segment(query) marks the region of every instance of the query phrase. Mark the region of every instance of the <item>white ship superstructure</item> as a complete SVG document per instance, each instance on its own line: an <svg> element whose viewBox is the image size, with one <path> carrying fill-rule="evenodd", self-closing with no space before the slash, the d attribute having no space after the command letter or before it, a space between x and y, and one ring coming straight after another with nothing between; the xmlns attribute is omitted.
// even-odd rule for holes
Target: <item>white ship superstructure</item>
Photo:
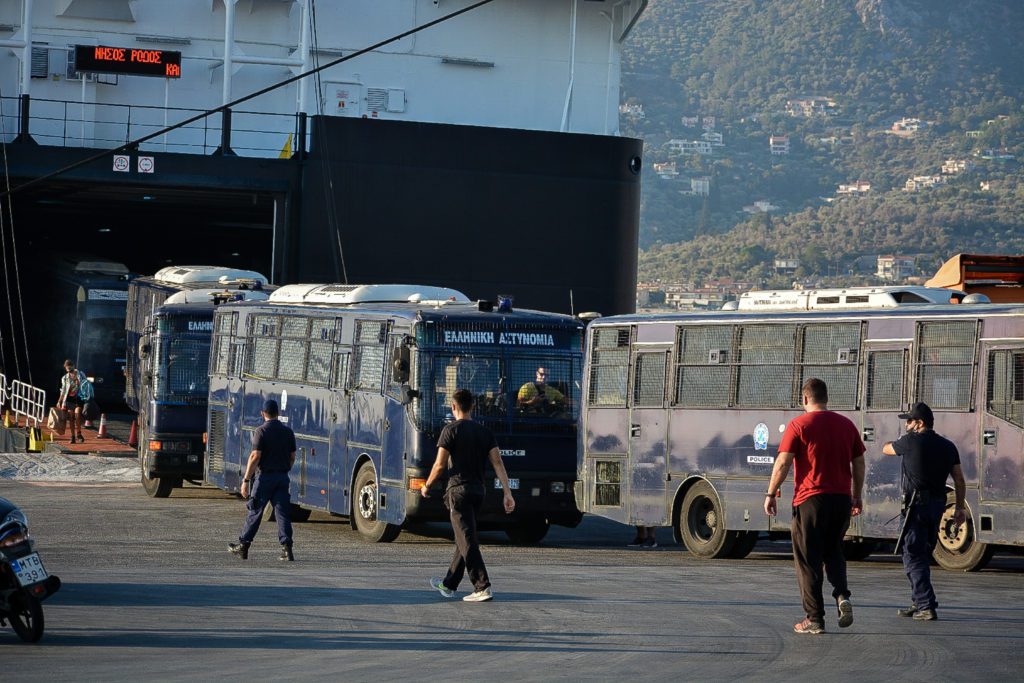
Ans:
<svg viewBox="0 0 1024 683"><path fill-rule="evenodd" d="M9 0L0 5L0 79L6 140L17 130L17 95L30 94L32 99L31 134L39 143L108 148L185 119L190 110L207 110L474 4L465 0ZM609 135L618 134L619 68L621 45L648 3L644 0L495 0L489 4L244 104L234 116L234 139L236 148L267 156L281 149L294 126L290 117L300 110L312 114ZM180 79L77 71L74 64L75 45L116 47L142 51L168 50L182 53ZM220 121L215 117L152 142L151 148L193 152L198 146L217 147Z"/></svg>

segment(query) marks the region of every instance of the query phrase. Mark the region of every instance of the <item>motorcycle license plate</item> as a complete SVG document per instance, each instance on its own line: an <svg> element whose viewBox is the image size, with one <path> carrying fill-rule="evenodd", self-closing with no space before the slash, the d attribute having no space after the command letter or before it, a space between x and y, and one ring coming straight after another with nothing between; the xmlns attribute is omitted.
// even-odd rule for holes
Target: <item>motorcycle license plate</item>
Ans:
<svg viewBox="0 0 1024 683"><path fill-rule="evenodd" d="M509 486L511 490L517 490L519 487L519 480L516 478L509 478ZM500 480L501 479L495 478L495 489L500 489L502 488Z"/></svg>
<svg viewBox="0 0 1024 683"><path fill-rule="evenodd" d="M28 586L43 581L49 577L37 553L33 553L29 555L12 561L11 565L14 570L19 582L21 586Z"/></svg>

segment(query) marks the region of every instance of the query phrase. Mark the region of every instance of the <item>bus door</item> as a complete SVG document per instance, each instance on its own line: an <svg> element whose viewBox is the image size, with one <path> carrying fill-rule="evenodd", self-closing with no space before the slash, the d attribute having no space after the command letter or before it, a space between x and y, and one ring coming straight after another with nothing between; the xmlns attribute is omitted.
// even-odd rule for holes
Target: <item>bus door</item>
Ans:
<svg viewBox="0 0 1024 683"><path fill-rule="evenodd" d="M908 409L909 341L888 341L877 343L869 342L864 345L865 356L861 422L861 434L866 450L864 455L865 461L864 512L851 520L850 535L874 538L896 538L899 534L899 515L901 507L901 458L884 456L881 451L884 444L899 438L904 433L904 426L898 415Z"/></svg>
<svg viewBox="0 0 1024 683"><path fill-rule="evenodd" d="M630 523L647 526L667 526L670 522L666 503L668 460L668 417L666 388L671 345L649 345L640 343L634 346L629 392L629 415L628 470L630 479ZM642 327L638 333L645 331Z"/></svg>
<svg viewBox="0 0 1024 683"><path fill-rule="evenodd" d="M1024 503L1024 477L1019 473L1024 472L1024 344L984 343L981 350L982 381L979 404L981 434L977 436L980 447L979 475L981 510L973 511L979 539L991 543L1020 543L1020 531L1021 507ZM972 478L964 467L968 481ZM961 445L961 454L966 450Z"/></svg>
<svg viewBox="0 0 1024 683"><path fill-rule="evenodd" d="M350 459L348 451L349 397L346 388L346 384L349 372L351 354L349 348L337 348L333 357L330 382L329 443L327 510L333 513L347 515L351 511L349 493L351 488L349 478L355 461Z"/></svg>
<svg viewBox="0 0 1024 683"><path fill-rule="evenodd" d="M380 480L379 485L381 492L385 494L388 507L386 521L397 523L404 521L406 451L407 447L406 432L406 407L402 401L402 385L408 383L410 376L411 348L405 344L405 334L390 334L389 339L385 383L385 393Z"/></svg>

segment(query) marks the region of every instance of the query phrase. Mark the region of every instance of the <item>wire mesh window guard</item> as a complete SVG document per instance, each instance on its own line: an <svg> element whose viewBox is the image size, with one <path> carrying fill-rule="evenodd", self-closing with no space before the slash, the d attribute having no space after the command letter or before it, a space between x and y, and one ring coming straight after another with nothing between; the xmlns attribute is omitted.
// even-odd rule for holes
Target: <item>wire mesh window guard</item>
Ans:
<svg viewBox="0 0 1024 683"><path fill-rule="evenodd" d="M951 321L919 322L917 326L917 350L915 384L915 401L923 401L934 409L969 410L973 402L973 386L978 328L978 320L964 321Z"/></svg>

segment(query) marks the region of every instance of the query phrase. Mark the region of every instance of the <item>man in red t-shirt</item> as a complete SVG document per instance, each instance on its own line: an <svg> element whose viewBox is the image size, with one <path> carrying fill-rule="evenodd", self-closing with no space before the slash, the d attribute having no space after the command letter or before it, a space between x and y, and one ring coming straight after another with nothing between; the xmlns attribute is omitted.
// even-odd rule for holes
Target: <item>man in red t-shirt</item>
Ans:
<svg viewBox="0 0 1024 683"><path fill-rule="evenodd" d="M823 570L833 588L833 597L836 601L840 627L849 627L853 621L853 610L847 583L846 563L843 551L843 539L852 517L860 514L863 504L861 498L865 469L863 455L865 449L857 428L849 419L827 409L828 396L826 384L821 379L810 378L802 386L802 401L805 414L789 423L782 437L764 504L766 515L777 515L777 496L791 466L795 461L795 481L791 532L793 551L805 619L794 625L794 632L816 634L824 632Z"/></svg>

